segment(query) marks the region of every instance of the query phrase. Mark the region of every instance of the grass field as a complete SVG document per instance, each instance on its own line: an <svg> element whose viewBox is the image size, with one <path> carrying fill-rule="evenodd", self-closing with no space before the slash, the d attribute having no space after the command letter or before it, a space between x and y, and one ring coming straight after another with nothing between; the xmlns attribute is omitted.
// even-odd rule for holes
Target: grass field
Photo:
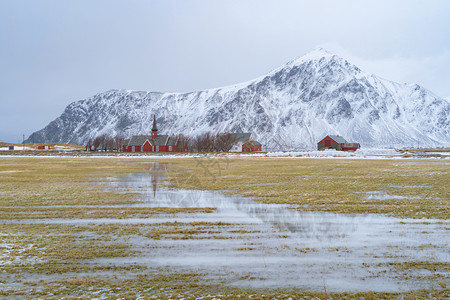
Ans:
<svg viewBox="0 0 450 300"><path fill-rule="evenodd" d="M213 238L223 238L220 233L227 230L238 236L250 233L225 223L159 224L132 225L104 224L49 224L46 219L110 219L149 218L182 214L213 213L213 208L191 208L131 207L139 202L136 191L116 190L103 181L105 177L114 178L128 173L145 172L146 159L69 157L53 158L0 157L0 297L34 298L39 297L52 299L85 297L126 298L180 298L233 299L237 297L257 299L322 298L380 298L439 298L444 299L449 297L448 281L449 263L405 262L383 266L403 271L413 269L427 270L438 269L448 275L434 277L441 287L402 293L378 293L370 292L333 294L326 291L314 292L295 290L254 290L237 288L210 282L205 274L165 268L149 269L144 264L100 264L98 259L139 257L144 250L131 244L128 238L135 237L153 240L188 238L209 235ZM192 158L160 159L156 161L169 163L169 182L164 184L174 187L190 189L218 190L246 196L265 203L292 204L306 210L364 214L384 214L405 218L427 218L449 220L449 167L440 160L364 160L338 159L226 158ZM382 192L384 199L373 199L371 192ZM42 223L30 224L26 220L41 220Z"/></svg>
<svg viewBox="0 0 450 300"><path fill-rule="evenodd" d="M183 172L173 173L172 183L178 187L211 190L222 190L243 195L267 203L290 204L301 205L301 210L330 211L344 213L379 213L408 218L429 218L448 219L450 215L449 194L449 166L438 160L397 160L303 159L278 158L268 159L249 158L245 159L233 159L225 158L221 160L215 159L174 160L171 167L176 170L193 170L189 173ZM370 199L366 193L382 192L387 194L386 199Z"/></svg>

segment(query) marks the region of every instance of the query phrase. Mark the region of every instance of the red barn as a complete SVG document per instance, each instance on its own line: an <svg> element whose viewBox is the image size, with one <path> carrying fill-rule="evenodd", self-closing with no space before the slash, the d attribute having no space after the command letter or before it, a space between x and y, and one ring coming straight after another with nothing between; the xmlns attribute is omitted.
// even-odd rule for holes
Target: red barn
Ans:
<svg viewBox="0 0 450 300"><path fill-rule="evenodd" d="M242 146L242 152L249 152L262 151L262 146L259 142L253 141L246 141Z"/></svg>
<svg viewBox="0 0 450 300"><path fill-rule="evenodd" d="M253 139L252 138L252 134L250 133L232 133L233 136L236 141L236 144L232 147L231 152L247 152L262 151L262 145L258 142Z"/></svg>
<svg viewBox="0 0 450 300"><path fill-rule="evenodd" d="M318 150L331 149L335 149L341 151L355 151L360 148L360 144L358 143L348 143L342 136L336 135L328 135L320 141L318 143Z"/></svg>
<svg viewBox="0 0 450 300"><path fill-rule="evenodd" d="M154 115L153 127L152 130L151 135L145 135L133 136L130 140L128 144L123 146L123 151L126 152L187 152L187 146L178 138L174 138L167 135L158 135L158 130L156 124L156 119Z"/></svg>
<svg viewBox="0 0 450 300"><path fill-rule="evenodd" d="M39 150L49 150L49 146L47 145L40 145L36 148Z"/></svg>

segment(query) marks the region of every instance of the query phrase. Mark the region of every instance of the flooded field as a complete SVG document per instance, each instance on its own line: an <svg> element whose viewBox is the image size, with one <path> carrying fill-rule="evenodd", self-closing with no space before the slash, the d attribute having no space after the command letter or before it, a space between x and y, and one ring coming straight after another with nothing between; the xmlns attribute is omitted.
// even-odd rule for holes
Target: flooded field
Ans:
<svg viewBox="0 0 450 300"><path fill-rule="evenodd" d="M401 291L431 287L439 287L440 280L448 281L448 268L433 267L429 270L418 270L412 265L410 269L400 267L406 262L427 262L431 267L450 260L448 231L450 227L449 221L402 219L372 215L350 215L315 212L302 212L299 207L257 203L239 196L228 196L218 192L181 190L158 188L158 175L140 174L129 175L110 182L117 187L141 190L143 203L138 206L192 208L207 207L216 209L213 213L179 216L174 220L170 218L147 220L128 220L132 223L163 223L162 228L174 226L169 222L177 222L176 227L189 228L196 222L212 223L214 234L202 232L169 236L160 241L149 240L146 246L153 249L135 261L150 266L166 266L194 270L233 285L256 287L294 287L304 289L322 290L325 286L330 291L363 291L368 289L376 291ZM218 222L228 224L214 227ZM121 261L130 262L129 257Z"/></svg>
<svg viewBox="0 0 450 300"><path fill-rule="evenodd" d="M81 295L108 297L126 292L133 296L177 297L181 295L195 297L202 295L273 293L289 297L289 293L327 297L328 293L405 292L427 290L426 295L447 295L450 282L450 223L449 219L399 218L376 214L347 214L306 210L304 205L260 203L241 196L212 191L179 189L170 187L170 165L166 163L144 163L145 172L99 177L89 182L109 191L135 195L129 203L108 204L34 205L32 217L14 218L3 218L0 223L3 229L0 245L0 287L5 295L48 295L49 290L58 295ZM360 196L368 200L383 201L405 197L373 189ZM65 217L39 216L41 210L74 210L73 214ZM82 214L74 213L83 208L89 212ZM108 211L108 216L102 216L98 211ZM269 188L276 188L275 184L267 184ZM26 206L15 206L25 210Z"/></svg>

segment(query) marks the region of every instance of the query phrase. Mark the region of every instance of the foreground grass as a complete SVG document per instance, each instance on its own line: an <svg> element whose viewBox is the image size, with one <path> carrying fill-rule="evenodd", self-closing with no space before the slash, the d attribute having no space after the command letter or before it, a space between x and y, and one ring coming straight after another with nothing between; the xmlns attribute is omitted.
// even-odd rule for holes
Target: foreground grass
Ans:
<svg viewBox="0 0 450 300"><path fill-rule="evenodd" d="M440 164L441 160L375 160L284 158L265 159L257 158L179 158L171 160L163 160L171 164L170 170L187 172L167 172L174 187L191 189L220 190L249 197L267 203L291 204L300 206L302 210L330 211L345 213L379 213L411 218L431 218L448 219L450 215L448 178L450 178L449 165ZM118 158L43 158L9 157L0 159L0 218L11 218L34 218L32 211L38 212L37 206L74 205L116 205L136 203L135 193L105 191L105 185L94 184L99 178L118 176L125 173L145 171L145 165ZM46 212L40 211L44 218L74 216L81 217L102 217L126 217L159 213L151 210L122 210L115 208L103 209L88 208L66 209L46 208ZM367 196L371 192L385 193L385 200ZM32 209L18 208L31 205Z"/></svg>
<svg viewBox="0 0 450 300"><path fill-rule="evenodd" d="M234 194L240 194L267 203L290 204L300 206L302 210L328 211L343 213L380 213L405 218L429 218L448 219L450 215L450 189L448 182L450 167L444 164L439 164L439 160L373 160L285 158L263 159L257 158L235 159L217 159L198 158L187 160L173 160L171 169L192 171L171 173L173 184L178 187L211 190L224 190ZM379 192L387 194L386 199L369 199L367 192Z"/></svg>
<svg viewBox="0 0 450 300"><path fill-rule="evenodd" d="M0 159L0 207L51 205L77 205L128 204L133 202L133 197L137 194L127 193L109 192L105 191L106 186L96 184L97 179L107 176L114 176L128 172L137 172L143 169L119 160L102 160L67 158L61 159L47 158L8 157Z"/></svg>
<svg viewBox="0 0 450 300"><path fill-rule="evenodd" d="M221 286L205 284L205 280L201 274L195 273L168 273L163 270L158 270L158 275L150 274L137 274L134 278L122 279L106 279L86 276L80 277L71 277L63 280L45 281L31 281L26 283L28 289L13 290L0 290L0 296L44 297L48 299L56 299L65 298L70 299L91 298L94 294L96 298L117 299L214 299L448 299L450 294L448 289L399 293L379 293L373 292L347 293L329 293L325 290L321 292L311 292L295 290L288 291L275 289L255 291L246 289L230 288L225 288Z"/></svg>
<svg viewBox="0 0 450 300"><path fill-rule="evenodd" d="M205 239L232 239L238 234L254 234L232 224L220 223L168 223L137 225L105 224L95 225L45 224L45 219L58 218L150 218L163 214L194 213L210 213L213 209L134 208L125 206L140 202L135 192L113 190L107 185L98 183L100 178L120 176L127 173L146 172L145 160L120 158L41 158L9 157L0 159L0 222L0 297L87 298L93 297L116 298L153 298L163 299L183 297L189 299L198 297L227 299L244 298L260 299L319 298L376 299L403 298L449 298L447 284L442 280L441 289L400 293L340 293L314 292L295 290L252 290L233 288L225 288L226 284L212 284L204 274L161 269L147 269L146 265L134 264L98 264L97 259L140 257L140 249L129 242L128 237L156 240ZM448 166L425 160L374 160L215 158L178 158L170 160L160 160L171 164L168 174L173 186L194 189L222 190L251 197L261 202L300 205L301 209L350 213L380 213L403 217L449 219ZM406 272L413 270L436 270L448 273L449 263L420 261L386 263L383 267ZM365 194L371 191L381 191L404 198L384 200L369 200ZM27 219L42 219L44 224L26 224ZM17 223L8 223L13 218Z"/></svg>

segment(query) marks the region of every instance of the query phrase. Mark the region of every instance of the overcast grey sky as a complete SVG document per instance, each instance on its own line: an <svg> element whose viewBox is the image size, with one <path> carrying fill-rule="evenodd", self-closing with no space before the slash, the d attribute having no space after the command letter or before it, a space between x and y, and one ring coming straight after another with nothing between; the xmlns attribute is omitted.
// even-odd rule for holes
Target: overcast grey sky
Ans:
<svg viewBox="0 0 450 300"><path fill-rule="evenodd" d="M227 85L249 80L262 75L294 58L321 47L342 56L366 71L397 82L417 83L443 97L450 97L450 1L429 0L425 1L337 1L242 1L188 1L104 0L42 1L0 0L0 141L15 142L42 128L61 114L68 104L113 88L140 90L181 92L199 90Z"/></svg>

